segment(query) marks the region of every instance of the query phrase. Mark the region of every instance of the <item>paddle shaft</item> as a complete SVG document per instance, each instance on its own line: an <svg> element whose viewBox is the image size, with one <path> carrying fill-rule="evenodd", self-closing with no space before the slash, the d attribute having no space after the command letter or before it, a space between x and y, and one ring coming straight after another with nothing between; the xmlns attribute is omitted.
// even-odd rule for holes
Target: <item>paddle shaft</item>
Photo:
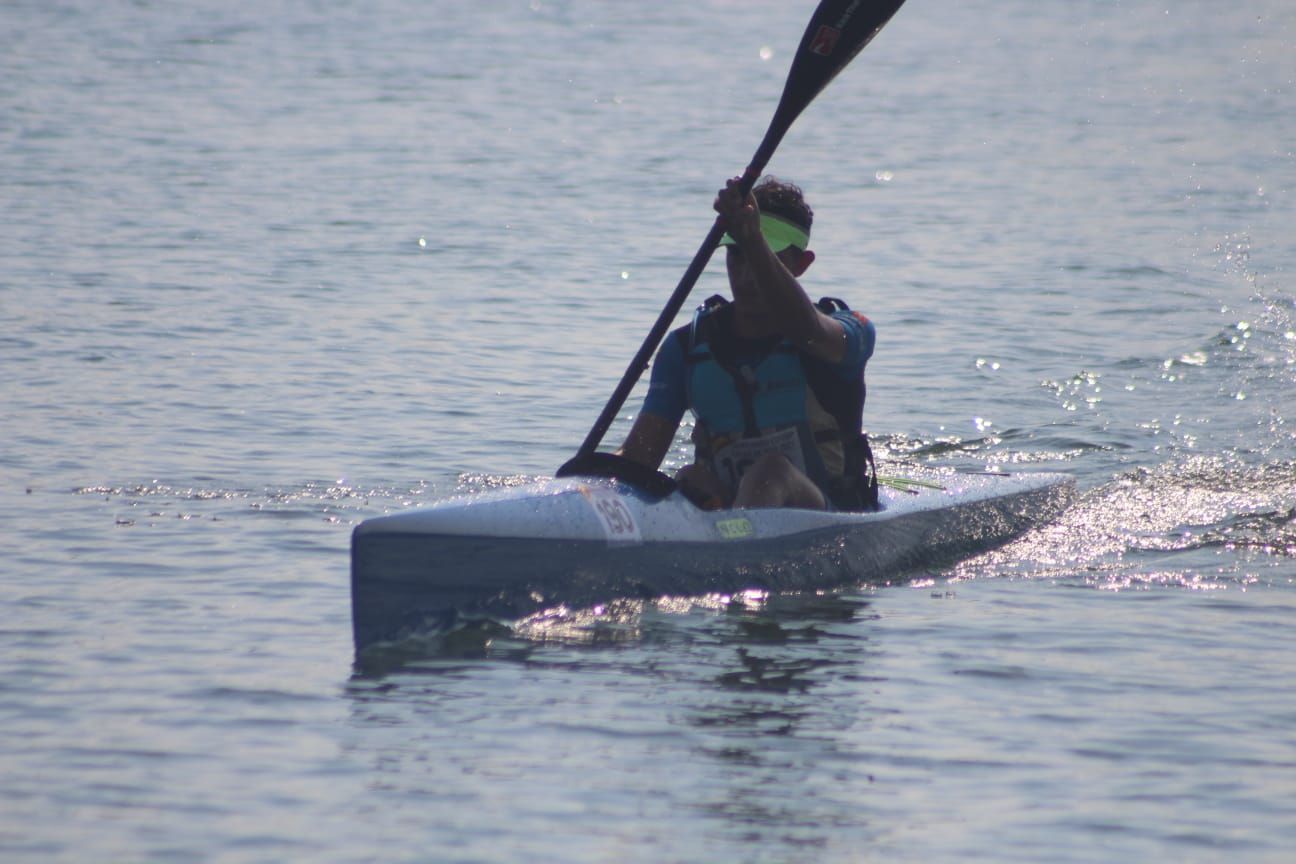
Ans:
<svg viewBox="0 0 1296 864"><path fill-rule="evenodd" d="M595 451L633 388L647 367L652 357L701 274L705 269L725 230L722 220L718 217L692 260L678 285L632 360L628 368L578 451L578 458ZM742 193L746 195L759 175L759 168L754 177L750 168L743 178Z"/></svg>
<svg viewBox="0 0 1296 864"><path fill-rule="evenodd" d="M744 196L751 190L794 121L818 94L876 34L905 0L823 0L813 14L793 60L781 99L765 135L742 177L740 189ZM595 452L629 394L641 376L714 252L725 230L722 219L718 216L690 264L577 453L570 465Z"/></svg>

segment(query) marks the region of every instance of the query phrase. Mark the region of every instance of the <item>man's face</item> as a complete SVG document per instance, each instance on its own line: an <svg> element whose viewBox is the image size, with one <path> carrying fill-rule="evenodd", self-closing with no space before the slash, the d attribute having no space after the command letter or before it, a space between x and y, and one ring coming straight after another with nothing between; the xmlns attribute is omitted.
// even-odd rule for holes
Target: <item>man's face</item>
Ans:
<svg viewBox="0 0 1296 864"><path fill-rule="evenodd" d="M754 278L746 258L736 245L726 246L726 265L731 289L735 299L754 304L760 300L755 290ZM796 277L804 268L800 267L804 253L795 247L790 246L775 254L786 268Z"/></svg>

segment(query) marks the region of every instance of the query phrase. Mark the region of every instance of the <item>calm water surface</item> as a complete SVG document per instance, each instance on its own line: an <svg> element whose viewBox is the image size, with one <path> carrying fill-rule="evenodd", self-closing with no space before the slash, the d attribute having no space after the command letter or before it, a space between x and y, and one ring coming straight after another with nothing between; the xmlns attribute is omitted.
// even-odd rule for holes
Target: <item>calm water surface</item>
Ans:
<svg viewBox="0 0 1296 864"><path fill-rule="evenodd" d="M1289 861L1296 835L1296 347L1296 111L1296 10L1289 3L912 1L794 127L770 169L805 185L818 217L810 292L844 296L878 323L867 423L891 462L1072 473L1081 499L1058 523L951 568L821 597L690 598L458 633L438 651L383 671L353 668L346 545L356 522L448 494L551 473L578 445L710 223L710 197L759 142L812 2L572 3L158 3L18 2L0 6L0 561L0 857L7 861ZM718 268L696 288L697 300L725 288ZM620 441L639 394L608 437Z"/></svg>

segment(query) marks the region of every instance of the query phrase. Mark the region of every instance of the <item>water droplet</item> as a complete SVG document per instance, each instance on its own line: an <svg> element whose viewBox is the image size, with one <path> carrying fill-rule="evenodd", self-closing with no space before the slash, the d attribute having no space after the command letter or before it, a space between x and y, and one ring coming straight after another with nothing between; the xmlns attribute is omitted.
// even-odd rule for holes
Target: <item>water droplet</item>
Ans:
<svg viewBox="0 0 1296 864"><path fill-rule="evenodd" d="M768 61L773 57L774 53L773 48L767 45L761 47L759 51L759 56L762 61Z"/></svg>

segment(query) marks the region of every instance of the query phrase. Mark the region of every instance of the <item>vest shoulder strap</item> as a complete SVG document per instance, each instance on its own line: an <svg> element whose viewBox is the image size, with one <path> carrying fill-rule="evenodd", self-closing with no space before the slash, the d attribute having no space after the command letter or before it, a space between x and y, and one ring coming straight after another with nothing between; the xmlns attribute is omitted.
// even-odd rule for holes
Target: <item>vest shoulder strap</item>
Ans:
<svg viewBox="0 0 1296 864"><path fill-rule="evenodd" d="M844 510L876 510L880 506L876 464L867 435L863 430L863 410L866 397L866 388L863 376L845 385L828 363L803 353L802 362L810 388L821 405L832 415L840 430L845 446L846 461L844 483L833 495L835 505ZM839 298L823 297L815 305L824 315L851 311L847 303Z"/></svg>
<svg viewBox="0 0 1296 864"><path fill-rule="evenodd" d="M851 311L849 306L842 300L838 298L830 297L825 296L815 303L816 308L825 313L830 315L839 311Z"/></svg>

